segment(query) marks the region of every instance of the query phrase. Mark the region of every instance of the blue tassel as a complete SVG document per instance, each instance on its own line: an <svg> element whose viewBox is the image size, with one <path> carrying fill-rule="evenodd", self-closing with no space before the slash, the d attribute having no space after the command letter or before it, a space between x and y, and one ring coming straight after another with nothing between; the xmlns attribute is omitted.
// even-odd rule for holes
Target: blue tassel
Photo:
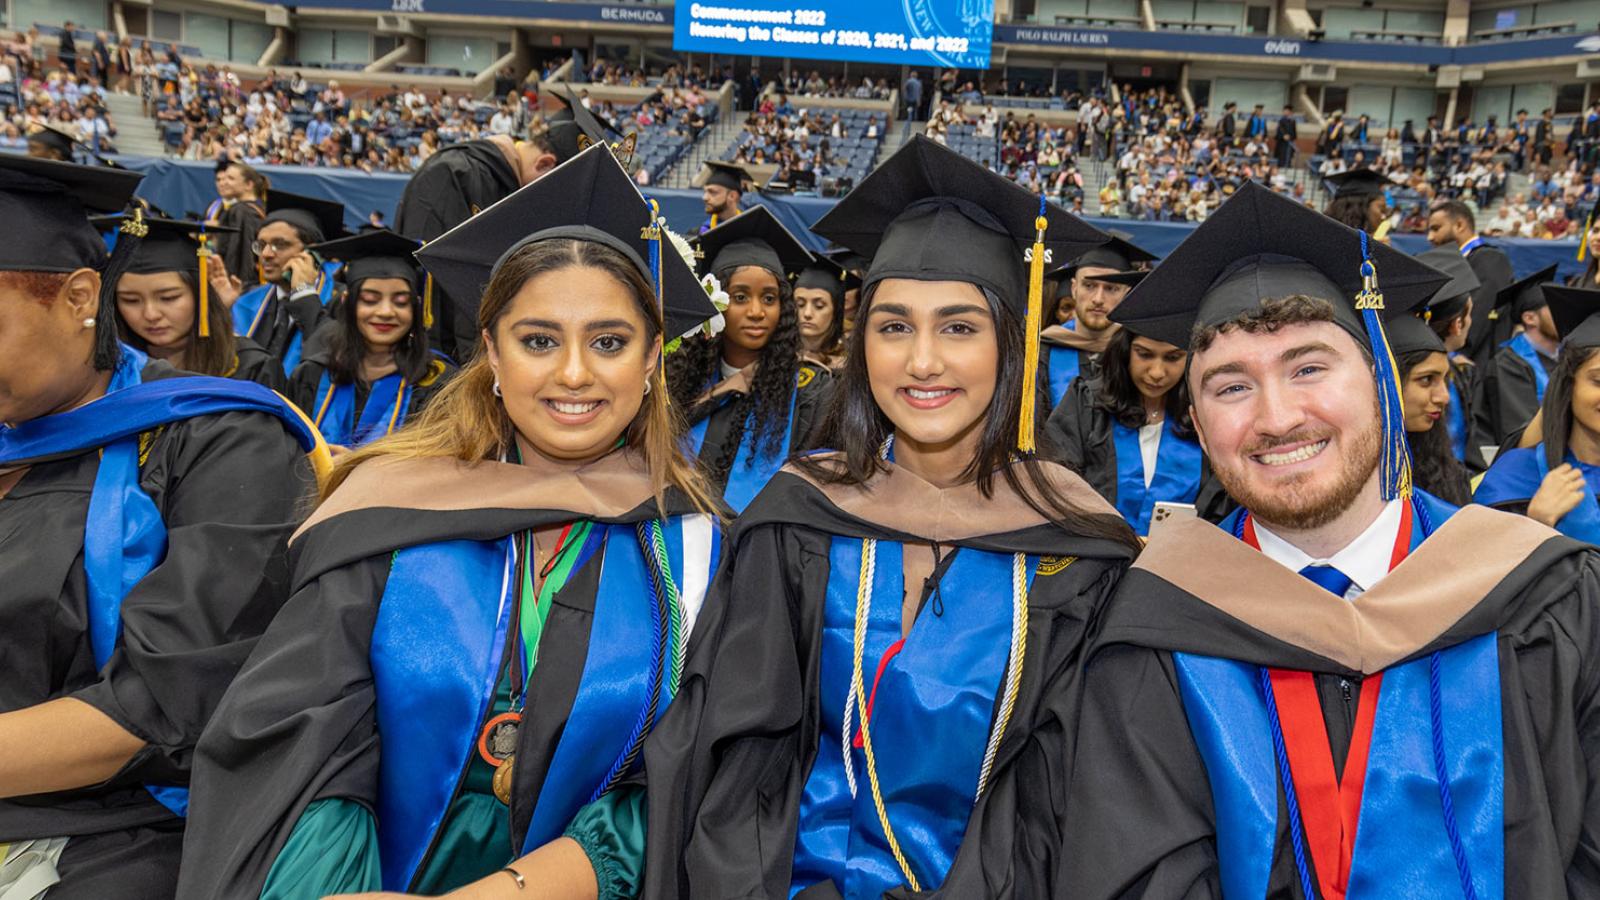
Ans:
<svg viewBox="0 0 1600 900"><path fill-rule="evenodd" d="M1373 356L1382 425L1382 452L1380 460L1380 491L1384 500L1411 496L1412 482L1398 367L1383 327L1381 315L1384 303L1375 268L1369 256L1368 235L1362 230L1361 237L1363 288L1356 298L1356 308L1361 314Z"/></svg>
<svg viewBox="0 0 1600 900"><path fill-rule="evenodd" d="M658 307L662 305L664 299L661 276L661 230L663 226L660 217L660 208L656 199L647 199L650 210L650 223L645 230L644 235L648 244L649 264L651 275L655 290Z"/></svg>

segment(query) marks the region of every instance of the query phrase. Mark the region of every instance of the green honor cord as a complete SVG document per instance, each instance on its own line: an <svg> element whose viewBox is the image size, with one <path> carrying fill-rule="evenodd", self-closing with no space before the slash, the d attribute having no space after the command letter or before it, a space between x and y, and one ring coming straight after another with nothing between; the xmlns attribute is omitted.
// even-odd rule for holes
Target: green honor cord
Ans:
<svg viewBox="0 0 1600 900"><path fill-rule="evenodd" d="M537 661L540 640L551 607L553 596L565 586L577 562L592 525L587 519L572 523L565 539L558 548L548 574L536 592L534 586L534 557L531 531L524 533L523 546L524 560L522 583L519 593L519 630L525 656L523 683L524 695ZM521 707L521 697L516 706Z"/></svg>

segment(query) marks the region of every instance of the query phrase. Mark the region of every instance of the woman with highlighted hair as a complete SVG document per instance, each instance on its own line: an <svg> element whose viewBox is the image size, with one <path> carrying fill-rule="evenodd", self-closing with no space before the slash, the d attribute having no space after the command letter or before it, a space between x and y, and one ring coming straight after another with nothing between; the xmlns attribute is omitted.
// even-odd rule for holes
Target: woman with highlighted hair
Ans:
<svg viewBox="0 0 1600 900"><path fill-rule="evenodd" d="M432 323L431 279L425 276L412 255L420 244L383 229L321 244L312 248L326 258L344 261L345 295L337 305L327 332L290 376L289 397L310 416L337 453L392 433L414 416L457 370L430 347L428 333Z"/></svg>
<svg viewBox="0 0 1600 900"><path fill-rule="evenodd" d="M606 147L597 145L427 245L418 257L451 299L477 311L482 350L404 429L341 457L317 511L292 541L295 592L252 656L196 752L196 794L180 897L299 900L372 890L434 894L470 886L474 896L515 896L526 883L571 896L635 897L643 868L647 783L640 768L642 744L675 696L689 689L683 663L720 549L715 497L682 452L662 382L663 341L698 327L716 311L681 255L660 245L665 231Z"/></svg>
<svg viewBox="0 0 1600 900"><path fill-rule="evenodd" d="M1036 378L1045 250L1061 259L1107 239L1097 230L930 140L918 137L896 153L815 226L816 233L872 257L846 364L823 422L822 451L798 459L776 475L736 523L700 641L688 663L685 692L644 750L653 793L645 897L928 897L1053 897L1077 711L1077 662L1087 630L1138 546L1134 534L1080 477L1035 455L1035 411L1044 394Z"/></svg>
<svg viewBox="0 0 1600 900"><path fill-rule="evenodd" d="M117 339L117 291L148 227L139 216L125 220L111 256L85 212L122 210L142 176L125 171L0 154L0 221L17 223L0 242L0 486L0 748L0 896L168 900L176 887L194 747L229 683L289 592L285 543L298 518L298 500L312 488L312 462L327 462L314 430L284 399L257 383L185 374Z"/></svg>

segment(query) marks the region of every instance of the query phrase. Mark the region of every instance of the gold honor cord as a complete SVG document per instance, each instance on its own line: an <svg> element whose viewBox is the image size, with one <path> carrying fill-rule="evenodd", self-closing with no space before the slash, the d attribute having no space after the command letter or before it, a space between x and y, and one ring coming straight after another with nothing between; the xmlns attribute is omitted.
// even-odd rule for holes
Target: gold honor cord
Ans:
<svg viewBox="0 0 1600 900"><path fill-rule="evenodd" d="M863 663L866 628L875 573L876 539L866 538L863 543L854 626L854 648L852 666L852 693L846 704L843 725L845 769L853 797L855 793L855 782L850 763L849 740L852 705L862 710L860 728L869 784L879 823L895 859L908 885L914 893L923 890L901 848L891 824L882 798L869 726L869 713L863 675ZM1013 560L1013 625L1010 657L1008 661L1001 710L989 735L974 802L982 795L987 786L995 754L1015 708L1026 649L1027 574L1025 553L1016 553Z"/></svg>

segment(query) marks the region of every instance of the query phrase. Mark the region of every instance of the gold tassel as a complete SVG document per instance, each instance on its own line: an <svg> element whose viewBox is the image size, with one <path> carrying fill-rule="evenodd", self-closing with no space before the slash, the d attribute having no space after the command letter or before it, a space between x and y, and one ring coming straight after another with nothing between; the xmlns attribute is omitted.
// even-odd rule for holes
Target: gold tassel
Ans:
<svg viewBox="0 0 1600 900"><path fill-rule="evenodd" d="M1031 249L1027 309L1025 329L1025 354L1018 442L1019 451L1030 454L1036 450L1035 428L1037 384L1040 350L1040 335L1043 305L1043 275L1045 263L1044 237L1048 222L1043 214L1043 203L1041 199L1041 215L1035 219L1036 237Z"/></svg>
<svg viewBox="0 0 1600 900"><path fill-rule="evenodd" d="M1586 219L1577 255L1577 260L1582 263L1586 257L1586 250L1590 234L1594 219L1594 210L1592 207Z"/></svg>
<svg viewBox="0 0 1600 900"><path fill-rule="evenodd" d="M434 326L433 303L433 278L430 272L425 275L425 285L423 303L423 323L425 328L430 329Z"/></svg>
<svg viewBox="0 0 1600 900"><path fill-rule="evenodd" d="M201 233L198 238L199 242L198 254L199 262L199 283L198 287L199 297L198 307L199 327L198 335L202 338L210 338L209 317L209 260L208 235Z"/></svg>

